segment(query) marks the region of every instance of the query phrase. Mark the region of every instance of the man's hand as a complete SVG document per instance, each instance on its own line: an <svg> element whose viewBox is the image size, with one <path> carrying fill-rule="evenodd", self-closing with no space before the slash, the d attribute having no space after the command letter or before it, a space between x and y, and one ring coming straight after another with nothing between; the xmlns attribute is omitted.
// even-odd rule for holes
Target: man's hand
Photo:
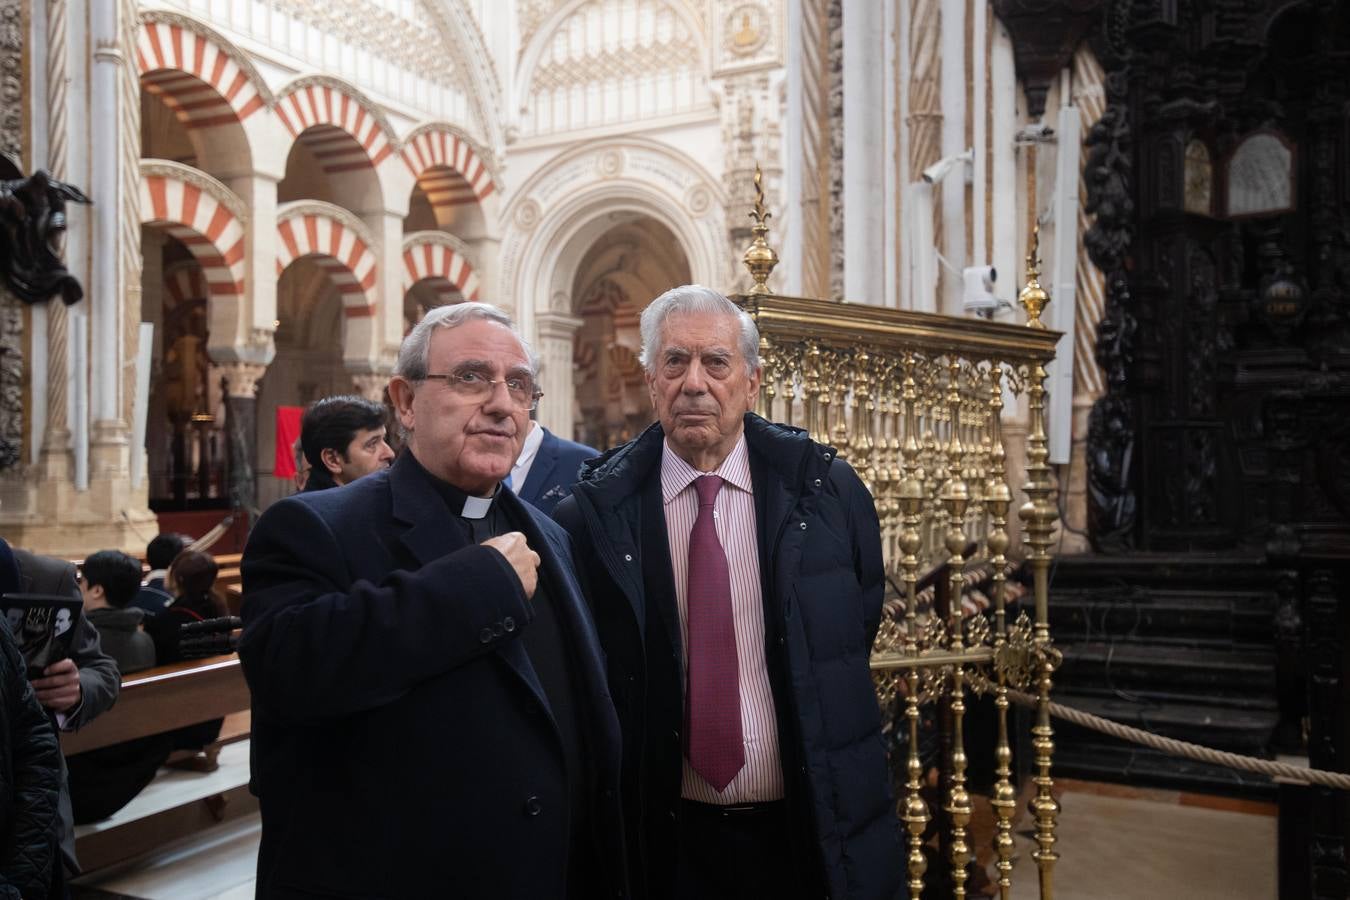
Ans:
<svg viewBox="0 0 1350 900"><path fill-rule="evenodd" d="M68 658L46 667L43 671L43 677L32 680L38 701L45 707L59 713L67 713L79 704L81 697L81 688L78 668L73 660Z"/></svg>
<svg viewBox="0 0 1350 900"><path fill-rule="evenodd" d="M521 582L526 598L531 598L537 586L537 570L541 561L539 555L529 548L525 535L519 532L511 532L483 541L484 546L492 547L500 552L514 569Z"/></svg>

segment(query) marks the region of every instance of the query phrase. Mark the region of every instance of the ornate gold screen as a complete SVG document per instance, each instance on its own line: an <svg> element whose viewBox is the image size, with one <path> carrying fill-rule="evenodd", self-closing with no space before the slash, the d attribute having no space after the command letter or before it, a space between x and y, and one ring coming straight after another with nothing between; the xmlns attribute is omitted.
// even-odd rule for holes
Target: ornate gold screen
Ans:
<svg viewBox="0 0 1350 900"><path fill-rule="evenodd" d="M1052 795L1051 762L1054 746L1049 710L1052 677L1060 659L1048 629L1047 586L1056 509L1055 482L1047 457L1045 373L1060 335L1041 326L1038 316L1048 299L1037 283L1033 251L1028 284L1020 296L1030 318L1026 326L771 294L763 284L776 259L765 243L762 207L746 262L757 282L751 293L733 297L758 323L763 374L757 411L768 418L806 428L815 439L834 445L871 489L879 515L886 566L901 594L881 626L871 660L882 704L903 703L909 742L907 780L897 810L908 831L906 851L910 896L920 897L927 869L922 838L932 815L923 797L918 735L922 704L943 703L950 707L950 752L945 760L948 851L954 897L966 896L966 865L973 857L964 724L969 694L993 695L997 719L993 798L997 879L1003 899L1009 898L1013 865L1012 826L1016 804L1009 733L1009 689L1030 689L1038 699L1032 732L1036 861L1042 898L1051 899L1058 805ZM1034 609L1011 620L1005 598L1014 502L1021 525ZM1016 498L1008 480L1008 448L1002 426L1005 403L1025 396L1028 418L1026 478ZM962 616L963 567L972 555L988 561L991 574L990 613ZM925 609L918 595L920 576L937 568L943 573L951 612Z"/></svg>

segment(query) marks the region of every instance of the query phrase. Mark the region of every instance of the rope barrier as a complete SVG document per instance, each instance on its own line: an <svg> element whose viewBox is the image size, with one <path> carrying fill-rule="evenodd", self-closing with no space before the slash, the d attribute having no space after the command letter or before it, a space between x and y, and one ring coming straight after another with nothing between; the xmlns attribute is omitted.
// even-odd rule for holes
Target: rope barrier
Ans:
<svg viewBox="0 0 1350 900"><path fill-rule="evenodd" d="M1295 782L1350 791L1350 775L1342 773L1296 766L1214 749L1196 744L1165 737L1052 702L1048 705L1051 715L1089 729L1167 753L1197 761L1260 774ZM1037 706L1037 698L1025 692L1009 689L1008 697L1021 706L1033 707Z"/></svg>

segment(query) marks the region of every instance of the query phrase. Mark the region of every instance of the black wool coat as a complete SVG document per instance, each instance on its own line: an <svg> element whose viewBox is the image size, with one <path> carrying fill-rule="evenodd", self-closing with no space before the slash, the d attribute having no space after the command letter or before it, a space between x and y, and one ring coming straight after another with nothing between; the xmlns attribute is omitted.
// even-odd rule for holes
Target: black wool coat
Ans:
<svg viewBox="0 0 1350 900"><path fill-rule="evenodd" d="M513 570L497 550L469 543L443 500L406 452L392 467L335 490L301 493L269 507L250 536L242 564L244 630L239 653L253 699L252 779L263 817L257 897L444 898L467 900L563 896L570 841L569 785L561 740L544 690L519 635L532 624L532 609ZM583 836L603 865L606 898L626 896L625 868L618 798L619 733L594 629L575 580L567 537L556 525L506 490L498 496L542 560L540 575L557 606L559 623L570 643L590 796L591 833Z"/></svg>
<svg viewBox="0 0 1350 900"><path fill-rule="evenodd" d="M778 723L785 786L793 820L794 846L784 848L784 860L807 860L812 887L835 900L888 900L899 894L902 859L877 702L867 659L880 621L884 579L878 520L873 501L855 472L830 447L814 442L802 431L746 414L745 427L755 499L768 661ZM639 897L669 897L673 888L682 749L682 651L660 485L664 433L658 423L634 440L583 466L581 480L553 514L571 536L605 653L624 740L623 795L633 890Z"/></svg>

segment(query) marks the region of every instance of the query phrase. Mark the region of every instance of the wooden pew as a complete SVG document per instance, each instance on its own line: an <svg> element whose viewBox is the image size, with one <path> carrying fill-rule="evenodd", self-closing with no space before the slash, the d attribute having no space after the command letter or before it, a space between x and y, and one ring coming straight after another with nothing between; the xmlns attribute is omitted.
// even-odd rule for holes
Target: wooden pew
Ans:
<svg viewBox="0 0 1350 900"><path fill-rule="evenodd" d="M226 719L218 743L209 749L218 754L226 746L248 740L250 697L236 653L182 662L139 672L124 677L120 697L113 708L80 731L61 735L62 750L67 756L219 718ZM214 772L162 772L139 796L107 821L76 827L76 850L82 866L87 873L130 859L213 825L256 812L258 802L247 790L246 748L240 747L230 768ZM171 779L173 790L159 790Z"/></svg>

